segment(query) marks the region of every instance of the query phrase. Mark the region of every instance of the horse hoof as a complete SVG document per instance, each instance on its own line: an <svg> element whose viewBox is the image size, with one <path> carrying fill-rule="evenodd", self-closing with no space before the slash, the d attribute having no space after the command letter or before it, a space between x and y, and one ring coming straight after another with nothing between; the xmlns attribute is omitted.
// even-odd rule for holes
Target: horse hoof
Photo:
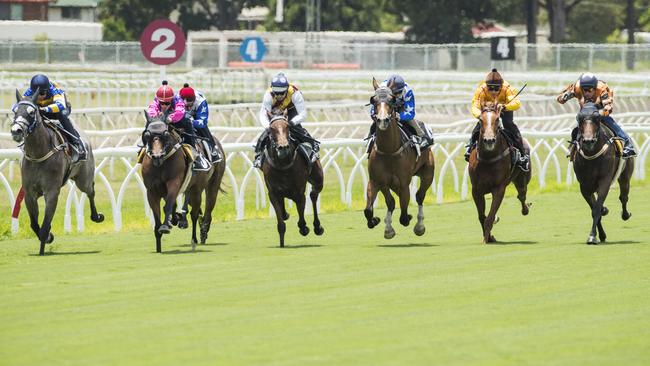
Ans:
<svg viewBox="0 0 650 366"><path fill-rule="evenodd" d="M525 216L529 214L529 210L528 206L524 206L522 209L521 213Z"/></svg>
<svg viewBox="0 0 650 366"><path fill-rule="evenodd" d="M497 242L496 238L492 235L490 235L488 239L487 238L487 242L484 238L483 243L484 244L494 243Z"/></svg>
<svg viewBox="0 0 650 366"><path fill-rule="evenodd" d="M171 229L168 225L164 224L162 224L158 229L158 233L161 234L169 234L171 230Z"/></svg>
<svg viewBox="0 0 650 366"><path fill-rule="evenodd" d="M104 221L105 217L103 214L99 213L95 216L91 215L91 220L96 223L100 223Z"/></svg>
<svg viewBox="0 0 650 366"><path fill-rule="evenodd" d="M609 212L608 208L604 206L603 206L601 210L601 214L602 216L606 216Z"/></svg>
<svg viewBox="0 0 650 366"><path fill-rule="evenodd" d="M386 230L384 234L384 238L387 239L392 239L396 234L394 230L389 230L391 231Z"/></svg>
<svg viewBox="0 0 650 366"><path fill-rule="evenodd" d="M170 221L172 226L177 226L179 220L180 214L176 212L172 214L171 221Z"/></svg>
<svg viewBox="0 0 650 366"><path fill-rule="evenodd" d="M183 229L187 229L188 227L188 222L187 218L182 216L178 221L178 228Z"/></svg>
<svg viewBox="0 0 650 366"><path fill-rule="evenodd" d="M400 224L405 227L409 225L412 218L412 215L409 214L407 215L400 216Z"/></svg>
<svg viewBox="0 0 650 366"><path fill-rule="evenodd" d="M623 212L622 214L622 218L625 222L626 221L633 215L629 212Z"/></svg>
<svg viewBox="0 0 650 366"><path fill-rule="evenodd" d="M587 242L588 245L594 245L598 244L598 241L595 236L589 236Z"/></svg>
<svg viewBox="0 0 650 366"><path fill-rule="evenodd" d="M304 226L299 228L299 231L302 236L306 236L308 235L310 230L309 229L307 226Z"/></svg>
<svg viewBox="0 0 650 366"><path fill-rule="evenodd" d="M422 236L424 234L426 229L424 225L416 225L414 228L414 233L418 236Z"/></svg>
<svg viewBox="0 0 650 366"><path fill-rule="evenodd" d="M380 223L380 219L377 217L373 217L372 219L368 221L367 226L371 229L378 225Z"/></svg>
<svg viewBox="0 0 650 366"><path fill-rule="evenodd" d="M290 218L290 214L287 212L285 212L282 218L285 221L289 219Z"/></svg>
<svg viewBox="0 0 650 366"><path fill-rule="evenodd" d="M500 217L499 216L495 216L495 219L493 224L497 224L500 220Z"/></svg>
<svg viewBox="0 0 650 366"><path fill-rule="evenodd" d="M46 241L44 242L47 244L49 244L53 242L54 240L54 235L50 232Z"/></svg>
<svg viewBox="0 0 650 366"><path fill-rule="evenodd" d="M197 240L193 238L191 241L191 247L192 251L195 251L197 242Z"/></svg>
<svg viewBox="0 0 650 366"><path fill-rule="evenodd" d="M314 227L314 233L319 236L323 234L324 232L324 228L321 226L317 226L319 227Z"/></svg>

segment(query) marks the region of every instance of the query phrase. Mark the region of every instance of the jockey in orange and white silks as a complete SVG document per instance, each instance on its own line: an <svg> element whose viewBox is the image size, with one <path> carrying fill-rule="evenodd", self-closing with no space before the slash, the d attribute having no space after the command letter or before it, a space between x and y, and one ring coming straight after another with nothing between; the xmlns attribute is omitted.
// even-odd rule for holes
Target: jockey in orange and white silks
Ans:
<svg viewBox="0 0 650 366"><path fill-rule="evenodd" d="M558 103L563 104L573 98L577 99L581 109L587 101L595 104L603 117L602 122L619 137L624 140L624 150L622 154L624 158L631 157L636 155L631 139L611 116L613 110L614 96L614 92L604 81L598 80L594 74L590 73L583 73L576 82L571 84L564 89L557 98ZM577 126L572 132L572 142L576 142L578 131Z"/></svg>
<svg viewBox="0 0 650 366"><path fill-rule="evenodd" d="M524 146L522 137L518 128L514 123L514 111L521 107L521 102L517 95L518 92L507 82L502 77L497 69L493 69L487 75L485 81L481 82L475 91L471 106L471 112L474 118L479 118L481 114L481 106L487 102L491 102L504 105L500 116L503 127L512 137L513 143L520 152L520 157L519 166L526 172L529 168L529 157ZM465 156L467 161L471 151L478 139L481 125L479 121L474 128L470 140Z"/></svg>
<svg viewBox="0 0 650 366"><path fill-rule="evenodd" d="M263 151L268 141L269 114L273 110L277 110L286 111L289 124L291 137L296 140L299 144L307 142L312 145L312 153L310 159L311 163L315 162L318 158L319 144L301 124L306 120L307 114L304 98L301 91L293 84L290 84L284 73L278 73L272 80L270 86L264 94L261 107L258 116L259 122L265 129L258 139L255 148L255 157L254 166L261 167Z"/></svg>

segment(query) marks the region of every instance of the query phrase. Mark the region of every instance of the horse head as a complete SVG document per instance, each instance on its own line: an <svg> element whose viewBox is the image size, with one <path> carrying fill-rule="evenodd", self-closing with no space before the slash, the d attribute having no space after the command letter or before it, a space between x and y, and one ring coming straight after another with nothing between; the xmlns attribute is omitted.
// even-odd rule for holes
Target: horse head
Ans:
<svg viewBox="0 0 650 366"><path fill-rule="evenodd" d="M600 132L600 126L601 116L595 104L587 101L582 107L576 118L579 126L579 135L578 140L581 146L586 150L592 150L598 140Z"/></svg>
<svg viewBox="0 0 650 366"><path fill-rule="evenodd" d="M41 120L41 118L38 105L36 104L40 90L38 88L31 97L21 97L20 93L16 89L16 103L13 108L14 118L11 127L11 133L13 140L20 143L29 135L33 132Z"/></svg>
<svg viewBox="0 0 650 366"><path fill-rule="evenodd" d="M283 159L288 157L290 153L289 124L286 110L284 111L275 109L267 113L270 121L269 127L269 131L271 139L271 148L275 150L278 158Z"/></svg>
<svg viewBox="0 0 650 366"><path fill-rule="evenodd" d="M501 129L501 123L499 118L503 107L493 102L486 102L481 105L481 114L479 118L481 125L479 141L487 151L491 151L495 148L499 129Z"/></svg>
<svg viewBox="0 0 650 366"><path fill-rule="evenodd" d="M371 98L370 103L374 106L375 114L375 122L380 130L385 131L389 126L391 121L396 119L395 103L396 99L391 90L391 85L385 86L380 86L375 78L373 76L373 86L375 90L375 94Z"/></svg>
<svg viewBox="0 0 650 366"><path fill-rule="evenodd" d="M155 167L161 166L167 152L175 142L173 137L169 130L169 127L162 116L151 118L145 110L145 116L147 123L142 139L146 146L147 153L151 158Z"/></svg>

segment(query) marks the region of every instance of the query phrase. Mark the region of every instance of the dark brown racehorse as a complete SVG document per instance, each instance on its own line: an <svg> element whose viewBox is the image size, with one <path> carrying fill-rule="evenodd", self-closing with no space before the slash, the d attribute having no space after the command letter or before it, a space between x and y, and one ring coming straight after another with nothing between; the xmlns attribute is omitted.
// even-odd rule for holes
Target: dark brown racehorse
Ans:
<svg viewBox="0 0 650 366"><path fill-rule="evenodd" d="M374 217L373 205L379 191L381 191L386 201L387 209L384 237L389 240L395 236L395 232L392 226L392 214L395 207L395 200L392 195L391 190L398 194L401 209L400 222L403 226L409 226L412 216L407 213L410 200L410 183L413 176L418 176L420 180L420 185L416 195L418 207L417 223L414 228L414 233L420 237L425 232L423 208L423 203L427 191L433 182L435 166L433 153L431 149L426 149L418 156L416 150L402 141L401 134L398 124L398 115L394 107L395 97L391 91L391 85L381 87L373 77L373 86L376 92L371 101L375 109L376 138L374 143L374 147L369 153L368 167L369 177L367 188L367 203L364 213L367 220L367 226L372 229L379 224L380 218Z"/></svg>
<svg viewBox="0 0 650 366"><path fill-rule="evenodd" d="M182 189L189 198L189 203L191 207L190 215L192 220L192 236L191 243L193 251L197 242L196 229L199 216L203 214L200 224L201 245L205 243L211 222L213 211L225 169L225 160L218 163L208 171L192 172L192 161L185 156L179 135L174 131L170 131L169 126L160 118L151 119L145 111L147 125L144 136L146 152L142 162L142 176L147 192L148 202L153 212L155 224L154 233L156 240L156 251L161 253L161 238L163 234L168 234L172 227L172 219L176 206L176 200ZM201 198L204 190L206 194L205 211L201 213ZM161 222L160 202L164 198L165 202L163 210L164 218ZM223 150L219 142L215 139L223 157Z"/></svg>
<svg viewBox="0 0 650 366"><path fill-rule="evenodd" d="M67 182L68 178L72 179L80 190L86 194L89 200L91 211L90 220L98 223L104 221L104 215L98 213L95 204L94 174L95 166L91 145L87 144L87 160L79 162L73 164L70 157L66 154L61 133L55 132L55 128L46 126L36 104L39 93L38 88L32 97L21 98L20 93L16 91L17 104L15 108L15 114L11 129L12 138L17 142L24 142L24 154L21 167L22 184L25 194L25 202L30 219L31 228L37 235L40 241L39 255L44 255L44 247L55 239L51 231L51 222L55 212L61 187ZM41 226L38 222L39 209L37 200L43 195L45 200L45 212Z"/></svg>
<svg viewBox="0 0 650 366"><path fill-rule="evenodd" d="M575 173L580 185L581 193L591 209L593 224L586 244L597 244L596 229L598 229L598 237L603 243L606 239L606 234L603 228L601 220L608 213L608 209L604 206L610 187L617 178L620 189L619 199L622 205L622 220L628 220L632 215L627 209L627 205L630 188L630 182L634 168L634 158L621 159L617 153L612 141L601 127L601 118L595 105L591 103L586 103L581 110L578 117L579 125L578 147L573 165Z"/></svg>
<svg viewBox="0 0 650 366"><path fill-rule="evenodd" d="M482 112L480 118L481 128L477 147L471 152L468 170L472 186L472 196L477 208L479 221L483 232L483 243L497 242L491 232L495 221L496 215L504 197L506 188L510 182L514 183L518 193L518 198L521 203L521 215L528 215L530 204L526 203L527 186L531 179L531 171L525 172L513 166L511 156L512 152L503 133L499 118L502 107L489 102L482 106ZM492 202L487 218L485 214L485 195L492 193Z"/></svg>
<svg viewBox="0 0 650 366"><path fill-rule="evenodd" d="M291 140L289 134L289 125L286 113L282 114L278 111L274 111L270 116L270 123L269 128L270 142L264 150L265 158L262 165L262 169L270 201L275 211L277 220L277 228L280 239L280 247L284 247L284 237L286 229L285 221L289 218L289 214L286 210L284 201L285 197L294 201L299 215L298 226L300 234L304 236L308 235L309 230L304 217L304 212L306 200L305 191L307 181L311 184L310 198L312 203L313 213L313 226L315 235L322 235L324 231L318 216L317 201L319 195L323 188L324 175L320 160L315 161L310 171L307 160L298 152L296 143Z"/></svg>

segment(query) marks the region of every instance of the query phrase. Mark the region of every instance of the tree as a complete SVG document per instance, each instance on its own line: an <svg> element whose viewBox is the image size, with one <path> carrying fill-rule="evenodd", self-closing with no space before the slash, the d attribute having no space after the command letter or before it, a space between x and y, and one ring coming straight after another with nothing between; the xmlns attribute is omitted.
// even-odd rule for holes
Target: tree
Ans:
<svg viewBox="0 0 650 366"><path fill-rule="evenodd" d="M566 36L566 28L568 15L575 6L579 4L583 0L573 0L567 4L567 0L544 0L539 3L546 8L548 14L550 26L550 41L553 43L559 43L564 41Z"/></svg>
<svg viewBox="0 0 650 366"><path fill-rule="evenodd" d="M527 42L534 44L536 43L537 27L537 18L539 9L537 0L525 0L524 5L524 11L526 20L527 36Z"/></svg>
<svg viewBox="0 0 650 366"><path fill-rule="evenodd" d="M144 29L152 20L163 18L168 18L170 13L176 8L176 1L170 0L109 0L99 2L99 17L104 25L104 36L111 40L137 40ZM120 36L126 37L123 39L113 39Z"/></svg>

